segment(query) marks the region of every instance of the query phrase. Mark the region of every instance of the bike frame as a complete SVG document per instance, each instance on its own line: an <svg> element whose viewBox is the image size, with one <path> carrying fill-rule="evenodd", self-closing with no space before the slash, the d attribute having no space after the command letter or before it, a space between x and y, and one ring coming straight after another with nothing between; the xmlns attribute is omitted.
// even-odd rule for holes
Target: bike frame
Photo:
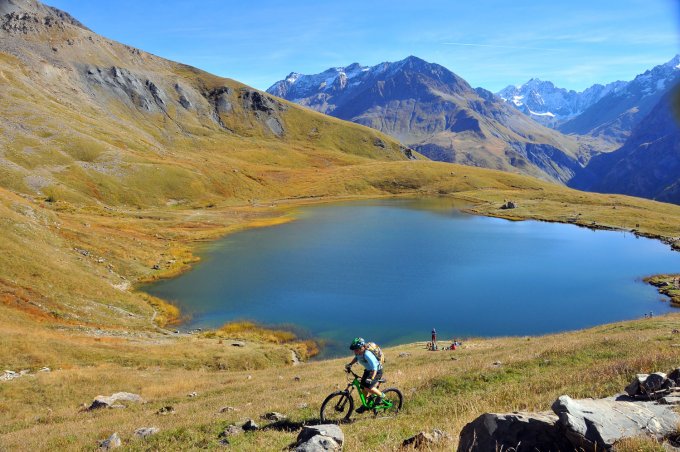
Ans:
<svg viewBox="0 0 680 452"><path fill-rule="evenodd" d="M367 399L362 390L361 385L360 376L350 369L349 368L348 373L351 373L354 377L353 381L348 384L346 391L349 397L351 396L352 390L356 388L362 405L367 408L373 409L377 411L380 410L385 410L391 408L394 404L389 400L385 399L382 404L377 406L373 406L369 404ZM380 384L379 382L378 388Z"/></svg>

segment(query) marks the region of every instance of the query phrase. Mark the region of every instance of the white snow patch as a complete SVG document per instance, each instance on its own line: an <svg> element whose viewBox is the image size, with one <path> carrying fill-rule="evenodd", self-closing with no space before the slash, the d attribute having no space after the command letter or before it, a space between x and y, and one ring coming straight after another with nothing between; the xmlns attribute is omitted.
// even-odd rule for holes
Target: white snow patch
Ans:
<svg viewBox="0 0 680 452"><path fill-rule="evenodd" d="M529 112L531 115L540 116L544 116L555 117L555 114L548 112L540 113L529 110Z"/></svg>
<svg viewBox="0 0 680 452"><path fill-rule="evenodd" d="M520 95L518 96L513 96L512 102L518 107L523 105L522 99L525 97Z"/></svg>
<svg viewBox="0 0 680 452"><path fill-rule="evenodd" d="M288 77L284 80L289 83L293 84L300 78L301 74L293 73L295 74L292 74Z"/></svg>

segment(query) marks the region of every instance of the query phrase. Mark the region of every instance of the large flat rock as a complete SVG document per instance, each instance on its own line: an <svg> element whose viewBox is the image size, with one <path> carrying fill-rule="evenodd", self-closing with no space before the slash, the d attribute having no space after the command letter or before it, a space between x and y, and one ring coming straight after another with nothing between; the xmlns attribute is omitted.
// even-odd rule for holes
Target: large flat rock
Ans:
<svg viewBox="0 0 680 452"><path fill-rule="evenodd" d="M661 439L675 432L680 422L680 416L674 412L670 405L662 405L652 401L638 401L628 396L620 395L603 399L583 399L575 400L567 396L562 396L553 404L552 408L559 418L559 425L575 448L580 447L586 450L609 450L615 442L624 438L647 436Z"/></svg>

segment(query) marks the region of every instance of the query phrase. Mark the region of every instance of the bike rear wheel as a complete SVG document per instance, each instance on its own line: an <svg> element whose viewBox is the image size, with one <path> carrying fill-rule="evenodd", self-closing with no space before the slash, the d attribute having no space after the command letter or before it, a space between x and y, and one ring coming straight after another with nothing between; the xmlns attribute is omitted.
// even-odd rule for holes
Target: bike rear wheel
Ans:
<svg viewBox="0 0 680 452"><path fill-rule="evenodd" d="M401 411L403 404L403 396L400 390L393 388L388 388L383 391L385 401L390 403L392 405L390 407L382 409L378 411L385 415L394 416Z"/></svg>
<svg viewBox="0 0 680 452"><path fill-rule="evenodd" d="M321 422L339 423L348 421L354 409L354 402L348 391L338 391L329 395L322 404L320 411L320 418Z"/></svg>

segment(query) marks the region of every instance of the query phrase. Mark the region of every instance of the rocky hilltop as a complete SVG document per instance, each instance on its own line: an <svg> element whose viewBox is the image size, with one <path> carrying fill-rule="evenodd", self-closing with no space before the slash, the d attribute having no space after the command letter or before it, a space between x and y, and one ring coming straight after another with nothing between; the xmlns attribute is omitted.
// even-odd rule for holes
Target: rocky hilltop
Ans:
<svg viewBox="0 0 680 452"><path fill-rule="evenodd" d="M50 196L56 199L76 201L92 196L107 204L150 204L216 198L229 194L238 198L260 190L267 191L265 180L248 177L247 173L227 171L215 178L215 164L199 156L206 151L224 164L240 149L252 148L254 143L270 146L305 148L311 141L351 159L357 156L385 160L407 160L404 149L397 143L374 131L350 125L344 128L335 120L310 112L232 80L224 79L107 39L92 32L66 13L31 0L0 0L0 67L3 101L0 107L1 146L0 167L4 174L2 186L27 194ZM146 184L157 178L159 167L173 175L162 183ZM340 128L347 131L342 138L338 133Z"/></svg>

